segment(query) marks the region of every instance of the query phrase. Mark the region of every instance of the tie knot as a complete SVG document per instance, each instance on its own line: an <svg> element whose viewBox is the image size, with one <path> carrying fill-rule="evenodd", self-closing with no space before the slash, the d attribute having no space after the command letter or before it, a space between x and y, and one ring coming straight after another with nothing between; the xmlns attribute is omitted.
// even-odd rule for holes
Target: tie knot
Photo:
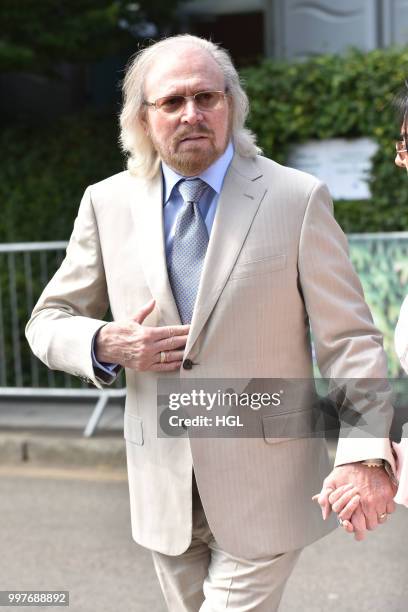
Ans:
<svg viewBox="0 0 408 612"><path fill-rule="evenodd" d="M192 179L184 179L179 183L178 188L181 195L184 201L190 203L197 203L200 199L204 192L208 186L202 179L198 178Z"/></svg>

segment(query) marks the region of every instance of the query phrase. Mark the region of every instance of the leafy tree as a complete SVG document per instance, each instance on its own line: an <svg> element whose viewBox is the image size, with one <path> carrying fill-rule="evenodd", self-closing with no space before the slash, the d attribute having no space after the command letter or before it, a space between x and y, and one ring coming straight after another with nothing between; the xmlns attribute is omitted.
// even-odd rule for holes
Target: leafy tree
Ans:
<svg viewBox="0 0 408 612"><path fill-rule="evenodd" d="M135 40L157 37L170 31L175 24L177 6L185 0L141 0L134 2L123 0L17 0L0 0L0 72L13 71L51 72L57 62L80 62L91 61L121 50L135 47Z"/></svg>

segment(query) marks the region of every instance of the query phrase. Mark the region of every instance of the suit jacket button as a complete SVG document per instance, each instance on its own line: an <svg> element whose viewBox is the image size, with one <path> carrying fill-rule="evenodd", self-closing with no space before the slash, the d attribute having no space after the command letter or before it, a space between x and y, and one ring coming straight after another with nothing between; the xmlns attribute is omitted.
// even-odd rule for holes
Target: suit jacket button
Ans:
<svg viewBox="0 0 408 612"><path fill-rule="evenodd" d="M189 359L185 359L183 362L183 368L186 370L191 370L193 367L193 362Z"/></svg>

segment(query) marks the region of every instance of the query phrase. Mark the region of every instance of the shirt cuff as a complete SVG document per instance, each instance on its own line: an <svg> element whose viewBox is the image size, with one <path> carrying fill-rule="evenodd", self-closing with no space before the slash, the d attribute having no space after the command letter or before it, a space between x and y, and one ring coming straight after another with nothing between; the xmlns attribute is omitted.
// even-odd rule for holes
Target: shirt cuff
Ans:
<svg viewBox="0 0 408 612"><path fill-rule="evenodd" d="M379 458L387 461L393 474L396 474L395 460L390 440L387 438L349 438L339 437L335 462L335 467L347 463L359 462L368 459Z"/></svg>
<svg viewBox="0 0 408 612"><path fill-rule="evenodd" d="M98 361L95 354L95 342L97 334L101 328L99 328L94 335L92 339L91 352L92 362L94 370L95 375L97 379L106 384L111 384L116 380L117 375L121 368L120 364L101 362Z"/></svg>

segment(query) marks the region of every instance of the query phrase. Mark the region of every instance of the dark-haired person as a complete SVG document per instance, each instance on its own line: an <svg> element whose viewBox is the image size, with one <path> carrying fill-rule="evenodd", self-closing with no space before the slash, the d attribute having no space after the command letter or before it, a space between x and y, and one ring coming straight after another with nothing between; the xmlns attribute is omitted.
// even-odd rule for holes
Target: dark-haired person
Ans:
<svg viewBox="0 0 408 612"><path fill-rule="evenodd" d="M138 53L129 66L124 82L124 104L121 115L121 141L128 155L128 170L88 187L83 198L64 262L39 299L26 330L33 352L49 366L82 377L99 386L114 379L119 366L126 369L127 391L125 429L133 539L153 551L154 563L168 607L173 612L276 611L285 585L303 547L336 528L336 521L324 522L311 497L331 468L324 440L278 435L287 422L301 423L309 414L287 403L280 412L272 405L257 420L257 438L158 437L157 389L158 377L190 381L203 378L256 379L313 379L310 329L312 325L320 371L329 378L384 378L387 370L381 335L373 324L358 278L349 261L346 238L334 219L329 191L315 177L280 165L261 155L253 134L244 126L249 103L228 53L213 43L193 36L183 35L160 41ZM384 438L367 439L363 449L352 437L339 440L333 477L337 484L366 482L368 516L393 511L393 486L385 470L378 478L359 461L376 458L393 462L388 430L392 409L388 394L382 400L370 397L364 406L382 422ZM109 305L115 320L106 324L103 318Z"/></svg>

